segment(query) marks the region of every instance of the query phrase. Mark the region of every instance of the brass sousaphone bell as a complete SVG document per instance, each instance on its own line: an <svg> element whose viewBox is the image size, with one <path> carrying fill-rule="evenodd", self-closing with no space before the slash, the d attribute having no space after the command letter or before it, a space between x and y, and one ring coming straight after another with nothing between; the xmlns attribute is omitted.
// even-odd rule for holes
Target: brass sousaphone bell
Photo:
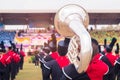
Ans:
<svg viewBox="0 0 120 80"><path fill-rule="evenodd" d="M86 29L87 25L88 27L89 21L89 17L87 13L81 6L72 4L73 5L67 5L63 7L56 13L55 17L54 22L56 29L58 32L59 33L65 37L70 37L71 39L70 43L69 44L67 55L67 56L69 59L71 63L75 65L75 67L79 73L86 71L87 68L92 56L92 49L91 42L91 38L89 34Z"/></svg>

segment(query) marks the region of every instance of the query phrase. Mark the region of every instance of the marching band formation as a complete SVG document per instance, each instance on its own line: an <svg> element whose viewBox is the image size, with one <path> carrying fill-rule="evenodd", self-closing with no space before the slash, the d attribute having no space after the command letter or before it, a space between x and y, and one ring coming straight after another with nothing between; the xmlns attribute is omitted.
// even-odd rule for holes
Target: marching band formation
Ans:
<svg viewBox="0 0 120 80"><path fill-rule="evenodd" d="M22 49L22 45L20 49L20 51L17 47L16 49L16 45L10 41L11 46L5 47L3 42L1 42L0 47L0 80L14 80L16 76L20 69L24 68L23 67L24 58L25 54Z"/></svg>
<svg viewBox="0 0 120 80"><path fill-rule="evenodd" d="M85 27L87 27L89 23L89 17L87 13L83 8L78 5L67 5L63 7L56 13L54 23L55 21L55 25L57 32L66 38L62 41L59 41L57 46L56 43L55 36L51 38L54 39L50 42L48 42L48 47L51 53L47 53L47 55L40 56L42 55L40 53L39 56L39 60L41 64L42 73L43 77L43 80L87 80L120 80L119 76L120 70L120 66L119 47L119 43L118 45L117 40L114 36L112 39L111 43L108 45L106 45L107 40L105 38L104 43L104 50L101 50L101 46L99 44L96 39L91 38ZM116 43L116 50L114 52L113 48ZM43 50L43 54L44 53L47 51ZM47 57L47 61L46 59Z"/></svg>
<svg viewBox="0 0 120 80"><path fill-rule="evenodd" d="M107 45L107 41L105 38L104 43L104 49L105 50L101 51L100 46L96 39L91 39L92 48L93 48L92 58L90 62L86 71L81 73L79 73L74 65L74 64L71 63L66 55L68 51L69 41L70 43L70 38L65 38L57 43L56 37L53 33L52 36L52 40L48 42L48 44L44 46L43 50L38 54L38 58L41 64L40 66L42 70L42 76L43 80L81 80L117 80L115 79L119 80L120 78L120 66L119 47L119 43L118 45L117 40L116 38L112 38L111 44ZM23 69L24 56L25 56L24 52L22 50L22 45L19 51L18 48L16 48L15 44L10 41L11 44L12 45L6 48L5 47L3 43L4 42L1 42L0 47L1 48L0 53L1 51L0 58L0 80L14 80L16 76L20 69ZM115 45L116 44L116 47L114 52L113 48ZM78 50L80 50L79 48Z"/></svg>
<svg viewBox="0 0 120 80"><path fill-rule="evenodd" d="M93 51L92 58L88 67L86 71L87 72L78 73L76 68L75 68L74 64L70 63L70 62L67 56L66 56L68 49L68 47L70 40L69 38L65 38L64 40L58 42L58 46L55 44L54 43L55 41L54 40L48 43L48 46L46 46L42 49L44 50L37 55L40 57L38 57L41 64L41 65L43 80L76 80L116 80L116 76L117 78L117 80L119 80L120 66L119 49L119 44L115 42L118 40L116 38L112 38L112 40L110 44L108 45L106 45L106 39L103 41L105 42L103 46L104 46L104 50L102 51L101 52L100 46L96 39L91 39ZM116 43L116 48L115 52L113 52L113 48ZM56 45L56 49L55 47ZM50 45L51 44L53 45ZM54 49L56 50L53 50Z"/></svg>
<svg viewBox="0 0 120 80"><path fill-rule="evenodd" d="M43 54L41 57L41 52L38 56L41 65L43 80L87 80L120 80L120 66L119 47L119 43L118 45L117 40L114 36L112 39L110 44L108 46L106 38L104 41L104 45L102 45L100 46L96 39L92 38L91 38L89 34L85 28L89 23L89 19L88 15L85 10L81 7L77 5L68 5L63 7L56 13L55 18L55 25L56 29L59 33L60 34L65 37L63 41L59 41L57 46L56 41L57 43L55 36L52 36L52 39L49 43L48 41L48 46L45 46L42 53ZM113 48L116 43L116 49L114 52ZM101 50L101 46L104 46L104 50ZM50 52L46 53L46 51L47 50ZM71 10L74 9L74 11Z"/></svg>

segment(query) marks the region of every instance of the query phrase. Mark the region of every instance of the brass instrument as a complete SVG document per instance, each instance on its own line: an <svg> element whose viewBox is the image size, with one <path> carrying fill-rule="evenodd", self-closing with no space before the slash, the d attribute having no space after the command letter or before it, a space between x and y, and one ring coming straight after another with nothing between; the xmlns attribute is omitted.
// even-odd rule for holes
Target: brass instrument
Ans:
<svg viewBox="0 0 120 80"><path fill-rule="evenodd" d="M71 5L67 5L63 7L56 13L54 21L55 26L58 32L59 33L65 37L71 37L71 40L69 44L67 55L71 63L74 64L78 72L81 73L85 71L86 71L87 68L92 56L92 49L91 42L91 38L89 34L86 29L89 23L89 17L87 13L81 6L72 4Z"/></svg>

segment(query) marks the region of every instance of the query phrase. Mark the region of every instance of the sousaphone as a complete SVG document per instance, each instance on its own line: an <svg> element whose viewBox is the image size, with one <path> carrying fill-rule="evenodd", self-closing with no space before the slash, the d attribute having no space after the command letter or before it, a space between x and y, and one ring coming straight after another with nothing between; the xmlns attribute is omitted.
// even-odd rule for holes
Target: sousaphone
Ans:
<svg viewBox="0 0 120 80"><path fill-rule="evenodd" d="M87 30L86 29L89 23L89 18L88 14L81 6L72 4L73 5L67 5L63 7L56 13L54 21L55 27L58 32L59 33L65 37L67 37L71 38L71 40L69 44L67 55L67 56L69 59L71 63L75 65L75 67L79 73L86 71L87 68L92 56L92 49L91 42L91 38Z"/></svg>

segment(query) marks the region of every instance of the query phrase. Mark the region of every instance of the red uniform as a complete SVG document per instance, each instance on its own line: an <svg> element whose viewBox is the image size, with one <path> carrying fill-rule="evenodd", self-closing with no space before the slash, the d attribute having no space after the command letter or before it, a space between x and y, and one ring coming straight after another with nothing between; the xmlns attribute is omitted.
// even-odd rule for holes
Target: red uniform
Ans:
<svg viewBox="0 0 120 80"><path fill-rule="evenodd" d="M91 62L89 66L88 65L87 73L90 79L91 80L103 80L103 76L109 72L109 67L106 63L101 60L99 60L100 56L100 54L98 54L95 56L94 57ZM112 65L113 67L115 63L115 62L118 57L118 55L113 55L112 52L110 53L105 53L105 55Z"/></svg>
<svg viewBox="0 0 120 80"><path fill-rule="evenodd" d="M9 54L15 63L17 63L21 60L20 59L19 55L12 51L10 51L6 54Z"/></svg>
<svg viewBox="0 0 120 80"><path fill-rule="evenodd" d="M6 65L11 63L11 56L8 55L8 54L4 54L0 56L0 61L5 67Z"/></svg>
<svg viewBox="0 0 120 80"><path fill-rule="evenodd" d="M69 59L65 56L59 56L56 60L60 67L61 68L65 67L66 66L70 63Z"/></svg>
<svg viewBox="0 0 120 80"><path fill-rule="evenodd" d="M22 50L21 51L20 49L20 53L24 58L25 54Z"/></svg>
<svg viewBox="0 0 120 80"><path fill-rule="evenodd" d="M59 56L58 52L52 52L52 54L50 54L51 57L56 60Z"/></svg>
<svg viewBox="0 0 120 80"><path fill-rule="evenodd" d="M7 54L4 54L5 58L5 62L6 64L10 64L11 62L11 56Z"/></svg>
<svg viewBox="0 0 120 80"><path fill-rule="evenodd" d="M11 56L13 59L14 53L12 50L8 51L7 54Z"/></svg>
<svg viewBox="0 0 120 80"><path fill-rule="evenodd" d="M86 70L88 77L89 75L90 80L103 80L103 76L109 71L109 66L108 68L107 63L106 65L103 61L99 60L95 59L97 60L92 60L92 61L88 67L87 72Z"/></svg>
<svg viewBox="0 0 120 80"><path fill-rule="evenodd" d="M112 52L111 53L107 53L106 56L112 65L113 67L114 65L116 60L117 60L119 56L117 55L113 55Z"/></svg>
<svg viewBox="0 0 120 80"><path fill-rule="evenodd" d="M0 61L2 64L2 65L6 66L5 58L7 58L3 55L0 56Z"/></svg>
<svg viewBox="0 0 120 80"><path fill-rule="evenodd" d="M15 61L17 64L20 60L20 57L17 53L15 56Z"/></svg>
<svg viewBox="0 0 120 80"><path fill-rule="evenodd" d="M97 60L103 55L99 53L97 54L93 57L92 61L95 60Z"/></svg>

